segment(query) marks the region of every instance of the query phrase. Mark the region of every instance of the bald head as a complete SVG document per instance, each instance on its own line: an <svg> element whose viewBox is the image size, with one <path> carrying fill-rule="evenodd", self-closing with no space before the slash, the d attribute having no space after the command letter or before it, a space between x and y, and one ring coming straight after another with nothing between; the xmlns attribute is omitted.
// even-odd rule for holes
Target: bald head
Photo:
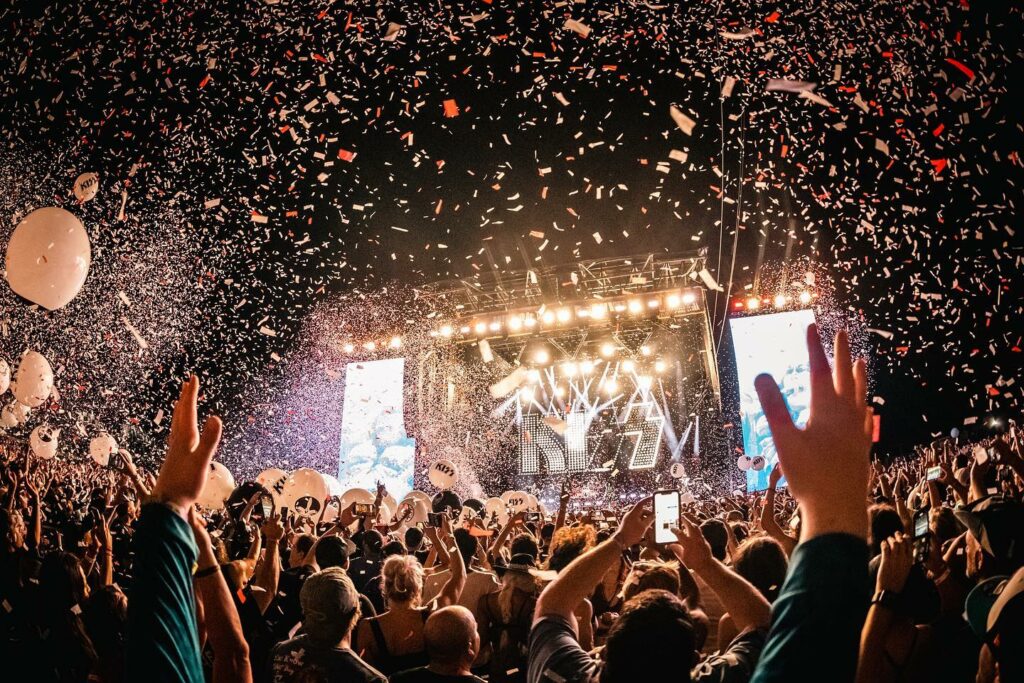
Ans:
<svg viewBox="0 0 1024 683"><path fill-rule="evenodd" d="M424 631L424 640L431 663L431 668L441 667L468 671L479 650L479 639L475 618L469 610L460 606L449 606L436 611L427 620Z"/></svg>

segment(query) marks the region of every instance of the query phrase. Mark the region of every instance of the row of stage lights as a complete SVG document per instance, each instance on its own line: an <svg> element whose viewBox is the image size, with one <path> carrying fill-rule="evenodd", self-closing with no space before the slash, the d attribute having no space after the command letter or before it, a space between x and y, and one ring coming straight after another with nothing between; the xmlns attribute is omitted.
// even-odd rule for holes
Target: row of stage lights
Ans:
<svg viewBox="0 0 1024 683"><path fill-rule="evenodd" d="M505 314L488 320L480 319L462 324L445 324L430 332L431 337L450 338L457 335L483 337L531 332L537 329L547 329L594 321L602 322L617 317L630 317L637 318L665 311L671 313L694 306L698 301L697 290L685 290L644 297L636 297L608 302L600 301L580 305L544 306L536 313L515 313Z"/></svg>
<svg viewBox="0 0 1024 683"><path fill-rule="evenodd" d="M546 366L561 375L561 379L570 381L576 378L585 378L599 371L603 375L597 386L598 390L610 395L619 391L623 375L627 379L632 378L634 385L643 392L650 391L655 381L654 374L660 375L668 369L668 363L661 359L657 359L652 362L639 362L631 358L626 358L616 362L613 357L617 354L618 348L609 341L599 347L603 359L567 360L554 364L547 349L538 349L527 359L536 366ZM534 400L537 385L542 385L546 370L533 367L527 371L527 385L519 390L520 401L528 404ZM551 376L554 394L560 398L564 397L567 391L566 386ZM653 351L646 345L640 348L640 356L649 357ZM599 366L603 363L608 365L602 370Z"/></svg>
<svg viewBox="0 0 1024 683"><path fill-rule="evenodd" d="M783 309L791 307L797 302L801 305L805 306L811 303L814 296L810 291L804 290L798 293L795 297L790 297L783 294L779 294L771 298L750 297L745 300L737 300L733 302L732 308L735 310L757 311L763 307L771 305L778 309Z"/></svg>
<svg viewBox="0 0 1024 683"><path fill-rule="evenodd" d="M461 325L445 324L429 333L431 337L450 338L457 335L483 337L511 334L518 334L569 325L575 322L602 321L615 317L639 317L666 311L671 313L694 306L698 300L697 290L689 289L645 298L637 297L609 302L595 302L585 305L570 305L554 307L542 307L538 313L511 313L489 320L479 320ZM733 301L732 310L754 312L771 305L780 310L799 304L805 306L811 303L815 295L804 289L794 296L779 294L772 298L751 297ZM402 337L394 336L389 339L372 340L360 343L344 342L341 350L346 354L402 349ZM609 356L615 353L613 344L604 344L601 355ZM613 349L605 354L606 347Z"/></svg>

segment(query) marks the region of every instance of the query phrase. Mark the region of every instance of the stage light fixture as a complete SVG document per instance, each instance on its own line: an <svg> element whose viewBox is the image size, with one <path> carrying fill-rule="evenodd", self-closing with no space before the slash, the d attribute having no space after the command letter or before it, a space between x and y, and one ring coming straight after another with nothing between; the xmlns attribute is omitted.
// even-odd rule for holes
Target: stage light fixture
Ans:
<svg viewBox="0 0 1024 683"><path fill-rule="evenodd" d="M802 291L799 295L799 301L803 304L808 304L811 300L812 296L810 292L806 291Z"/></svg>
<svg viewBox="0 0 1024 683"><path fill-rule="evenodd" d="M349 354L353 353L355 348L353 344L351 343L346 343L343 347L343 351L348 354Z"/></svg>
<svg viewBox="0 0 1024 683"><path fill-rule="evenodd" d="M588 374L592 372L594 368L594 363L589 360L585 360L580 363L580 368L583 374Z"/></svg>
<svg viewBox="0 0 1024 683"><path fill-rule="evenodd" d="M742 301L735 301L733 305L733 306L735 310L739 310L743 309L744 305Z"/></svg>
<svg viewBox="0 0 1024 683"><path fill-rule="evenodd" d="M755 310L759 308L760 304L760 300L755 297L750 297L746 303L748 310Z"/></svg>
<svg viewBox="0 0 1024 683"><path fill-rule="evenodd" d="M562 365L562 371L564 375L569 376L573 376L577 373L578 369L577 364L573 362L567 362Z"/></svg>
<svg viewBox="0 0 1024 683"><path fill-rule="evenodd" d="M643 356L647 356L651 355L652 351L651 347L647 345L642 345L640 348L640 352Z"/></svg>
<svg viewBox="0 0 1024 683"><path fill-rule="evenodd" d="M684 305L690 305L696 302L697 297L695 293L687 291L682 295L681 300Z"/></svg>
<svg viewBox="0 0 1024 683"><path fill-rule="evenodd" d="M675 309L679 307L681 300L678 294L673 293L666 296L666 307L669 309Z"/></svg>
<svg viewBox="0 0 1024 683"><path fill-rule="evenodd" d="M622 366L623 371L632 373L635 369L635 365L634 361L630 359L627 359L622 362Z"/></svg>
<svg viewBox="0 0 1024 683"><path fill-rule="evenodd" d="M572 317L572 311L568 308L562 308L557 311L556 316L559 323L566 323L570 321Z"/></svg>
<svg viewBox="0 0 1024 683"><path fill-rule="evenodd" d="M535 383L539 382L541 377L540 371L535 369L530 369L527 374L528 381Z"/></svg>
<svg viewBox="0 0 1024 683"><path fill-rule="evenodd" d="M641 313L643 309L643 303L638 299L632 299L627 304L629 313L635 315Z"/></svg>
<svg viewBox="0 0 1024 683"><path fill-rule="evenodd" d="M541 317L542 322L546 325L550 325L554 323L555 317L554 312L550 310L546 310Z"/></svg>
<svg viewBox="0 0 1024 683"><path fill-rule="evenodd" d="M638 385L641 390L646 391L650 390L653 381L651 376L646 375L642 375L637 378Z"/></svg>
<svg viewBox="0 0 1024 683"><path fill-rule="evenodd" d="M620 313L626 310L626 305L621 303L617 303L619 304L615 304L612 308L616 313Z"/></svg>
<svg viewBox="0 0 1024 683"><path fill-rule="evenodd" d="M536 319L532 316L525 316L523 323L526 328L533 328L536 324Z"/></svg>
<svg viewBox="0 0 1024 683"><path fill-rule="evenodd" d="M449 325L445 325L440 328L440 333L442 337L448 338L452 336L453 332L453 328Z"/></svg>
<svg viewBox="0 0 1024 683"><path fill-rule="evenodd" d="M392 337L389 343L390 348L397 349L401 348L402 344L402 339L397 336Z"/></svg>
<svg viewBox="0 0 1024 683"><path fill-rule="evenodd" d="M611 342L606 342L600 346L600 351L601 355L607 358L611 357L615 354L616 348Z"/></svg>
<svg viewBox="0 0 1024 683"><path fill-rule="evenodd" d="M660 302L657 298L653 298L647 301L647 307L650 309L655 309L660 306Z"/></svg>
<svg viewBox="0 0 1024 683"><path fill-rule="evenodd" d="M523 321L522 316L514 315L509 318L508 325L509 330L514 332L520 330L523 325Z"/></svg>
<svg viewBox="0 0 1024 683"><path fill-rule="evenodd" d="M538 349L533 355L533 359L535 363L542 364L547 364L550 360L550 355L548 351L544 349Z"/></svg>
<svg viewBox="0 0 1024 683"><path fill-rule="evenodd" d="M532 402L534 397L534 391L532 387L527 387L520 390L520 395L521 401L525 404Z"/></svg>
<svg viewBox="0 0 1024 683"><path fill-rule="evenodd" d="M610 378L603 382L602 387L609 394L613 393L617 390L618 386L617 382L614 378Z"/></svg>
<svg viewBox="0 0 1024 683"><path fill-rule="evenodd" d="M486 323L481 321L476 323L473 328L475 333L479 335L486 333L487 329Z"/></svg>
<svg viewBox="0 0 1024 683"><path fill-rule="evenodd" d="M460 328L460 333L464 335L469 334L470 330L470 326L466 325L465 325Z"/></svg>
<svg viewBox="0 0 1024 683"><path fill-rule="evenodd" d="M558 397L564 397L566 390L564 386L559 385L555 387L555 392Z"/></svg>
<svg viewBox="0 0 1024 683"><path fill-rule="evenodd" d="M661 373L666 370L666 364L663 360L659 360L655 362L654 368L656 372Z"/></svg>
<svg viewBox="0 0 1024 683"><path fill-rule="evenodd" d="M774 306L777 308L782 308L786 305L787 301L787 297L783 294L779 294L774 297Z"/></svg>
<svg viewBox="0 0 1024 683"><path fill-rule="evenodd" d="M501 322L496 320L489 323L488 329L493 332L498 332L501 328Z"/></svg>
<svg viewBox="0 0 1024 683"><path fill-rule="evenodd" d="M600 304L593 304L590 308L590 317L593 319L604 319L607 314L607 306L602 303Z"/></svg>
<svg viewBox="0 0 1024 683"><path fill-rule="evenodd" d="M376 348L376 342L370 341L363 344L363 348L368 351L374 351Z"/></svg>

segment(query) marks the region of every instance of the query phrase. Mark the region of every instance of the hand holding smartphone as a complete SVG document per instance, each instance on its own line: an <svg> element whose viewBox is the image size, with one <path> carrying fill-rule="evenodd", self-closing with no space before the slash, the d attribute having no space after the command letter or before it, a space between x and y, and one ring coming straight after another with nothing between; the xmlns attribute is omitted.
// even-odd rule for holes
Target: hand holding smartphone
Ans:
<svg viewBox="0 0 1024 683"><path fill-rule="evenodd" d="M659 544L670 544L678 541L674 531L679 527L680 507L680 493L676 490L657 491L653 496L655 519L654 523L655 531L655 542Z"/></svg>

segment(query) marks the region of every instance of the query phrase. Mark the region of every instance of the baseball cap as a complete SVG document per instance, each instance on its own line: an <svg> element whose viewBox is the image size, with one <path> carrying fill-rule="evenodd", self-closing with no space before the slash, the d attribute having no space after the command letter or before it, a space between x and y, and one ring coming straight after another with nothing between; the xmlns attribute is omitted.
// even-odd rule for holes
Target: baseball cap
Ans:
<svg viewBox="0 0 1024 683"><path fill-rule="evenodd" d="M315 573L306 579L300 591L300 600L303 616L303 631L313 639L335 642L341 639L354 621L350 617L359 607L358 593L347 573L339 567L332 567Z"/></svg>
<svg viewBox="0 0 1024 683"><path fill-rule="evenodd" d="M1010 577L994 577L980 583L967 595L964 616L974 633L989 646L999 666L1000 680L1024 680L1024 568L1020 568Z"/></svg>
<svg viewBox="0 0 1024 683"><path fill-rule="evenodd" d="M1016 566L1024 564L1024 507L1018 501L1000 496L991 496L972 503L966 507L955 510L954 514L968 529L986 553L992 556L1010 561Z"/></svg>

